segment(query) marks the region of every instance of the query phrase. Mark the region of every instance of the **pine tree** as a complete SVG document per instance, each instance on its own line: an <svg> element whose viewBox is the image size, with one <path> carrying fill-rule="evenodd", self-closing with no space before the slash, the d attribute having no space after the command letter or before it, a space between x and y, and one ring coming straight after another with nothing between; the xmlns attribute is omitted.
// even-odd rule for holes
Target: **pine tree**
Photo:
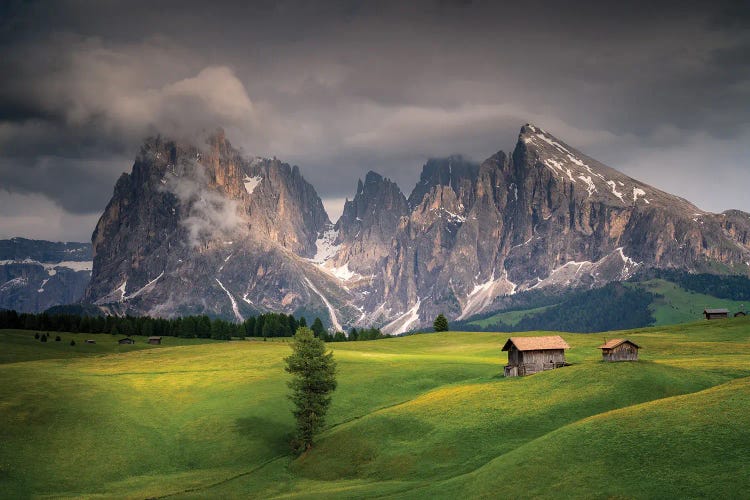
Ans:
<svg viewBox="0 0 750 500"><path fill-rule="evenodd" d="M292 447L299 452L307 451L312 447L314 438L324 425L326 413L331 402L331 392L336 389L336 365L331 352L325 353L325 344L321 339L315 338L312 329L302 327L297 330L292 343L292 354L286 358L286 371L292 374L292 380L287 384L291 390L290 398L294 405L293 414L296 420L296 437Z"/></svg>
<svg viewBox="0 0 750 500"><path fill-rule="evenodd" d="M321 338L325 332L326 331L320 318L316 317L311 327L311 329L316 337Z"/></svg>
<svg viewBox="0 0 750 500"><path fill-rule="evenodd" d="M443 314L439 314L434 321L433 327L436 332L441 332L449 330L449 326L447 318Z"/></svg>

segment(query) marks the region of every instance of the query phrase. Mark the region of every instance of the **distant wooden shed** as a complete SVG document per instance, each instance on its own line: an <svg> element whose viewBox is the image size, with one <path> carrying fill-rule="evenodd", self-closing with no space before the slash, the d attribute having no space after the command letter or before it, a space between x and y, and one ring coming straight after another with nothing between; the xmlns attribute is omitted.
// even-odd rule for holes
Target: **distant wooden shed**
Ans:
<svg viewBox="0 0 750 500"><path fill-rule="evenodd" d="M125 344L134 344L135 342L133 339L129 338L123 338L118 341L118 344L124 345Z"/></svg>
<svg viewBox="0 0 750 500"><path fill-rule="evenodd" d="M597 348L602 350L603 361L608 361L612 362L621 361L638 361L638 351L640 346L627 339L613 339L606 342Z"/></svg>
<svg viewBox="0 0 750 500"><path fill-rule="evenodd" d="M161 344L162 337L158 336L152 336L148 338L148 343L151 344Z"/></svg>
<svg viewBox="0 0 750 500"><path fill-rule="evenodd" d="M746 315L746 313L744 311L740 311L736 313L735 312L734 317L745 317Z"/></svg>
<svg viewBox="0 0 750 500"><path fill-rule="evenodd" d="M540 337L510 337L501 350L508 352L508 363L504 370L504 375L508 377L529 375L535 373L562 367L566 365L564 351L570 347L561 336L544 336Z"/></svg>
<svg viewBox="0 0 750 500"><path fill-rule="evenodd" d="M95 340L91 339L88 339L84 341L86 342L84 343L89 344L96 344Z"/></svg>
<svg viewBox="0 0 750 500"><path fill-rule="evenodd" d="M717 309L705 309L703 313L706 319L709 320L720 319L724 319L728 318L729 310L722 308Z"/></svg>

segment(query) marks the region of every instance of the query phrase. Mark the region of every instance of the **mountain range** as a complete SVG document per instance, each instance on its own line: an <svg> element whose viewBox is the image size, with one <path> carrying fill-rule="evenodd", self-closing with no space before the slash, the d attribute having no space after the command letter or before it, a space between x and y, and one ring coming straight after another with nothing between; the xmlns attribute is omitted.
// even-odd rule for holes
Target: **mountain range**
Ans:
<svg viewBox="0 0 750 500"><path fill-rule="evenodd" d="M92 266L92 245L88 243L67 243L14 238L0 241L0 309L11 309L21 312L40 312L57 305L78 302L83 295L90 281Z"/></svg>
<svg viewBox="0 0 750 500"><path fill-rule="evenodd" d="M493 310L502 297L525 291L599 287L611 282L626 280L639 270L651 268L744 275L750 274L750 214L734 210L718 214L706 212L683 199L642 183L589 157L539 127L523 125L511 155L500 151L479 164L459 156L429 160L423 167L419 181L407 197L393 181L371 171L358 184L353 199L346 201L341 218L332 224L314 187L304 179L299 169L275 159L246 157L232 146L221 130L199 145L157 136L145 141L129 174L122 174L92 236L93 273L82 299L108 312L170 316L205 313L239 321L250 315L268 311L324 317L329 327L338 330L354 326L381 326L386 333L400 333L429 325L439 312L458 321Z"/></svg>

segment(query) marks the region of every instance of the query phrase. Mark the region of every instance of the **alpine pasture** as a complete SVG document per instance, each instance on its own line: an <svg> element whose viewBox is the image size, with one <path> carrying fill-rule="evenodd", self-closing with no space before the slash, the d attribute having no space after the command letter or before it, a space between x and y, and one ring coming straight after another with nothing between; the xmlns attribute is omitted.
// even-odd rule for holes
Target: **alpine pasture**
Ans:
<svg viewBox="0 0 750 500"><path fill-rule="evenodd" d="M750 361L750 318L597 334L561 334L572 348L565 353L570 366L525 377L506 379L502 375L507 356L499 351L510 334L449 332L373 341L329 344L339 365L338 382L326 429L310 452L296 458L288 446L293 426L283 358L291 351L284 341L199 342L166 338L162 346L147 346L140 338L134 346L121 346L109 335L61 334L62 342L38 342L29 331L0 330L0 496L11 498L41 497L132 498L327 498L372 497L416 498L577 496L599 498L744 497L750 487ZM604 337L627 337L642 346L639 362L603 363L598 348ZM98 343L83 346L89 336Z"/></svg>

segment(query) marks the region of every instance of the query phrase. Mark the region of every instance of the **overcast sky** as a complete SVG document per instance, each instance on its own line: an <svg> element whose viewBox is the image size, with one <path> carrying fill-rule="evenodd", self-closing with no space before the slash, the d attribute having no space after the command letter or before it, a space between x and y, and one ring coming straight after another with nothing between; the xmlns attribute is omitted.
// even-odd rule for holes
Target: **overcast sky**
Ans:
<svg viewBox="0 0 750 500"><path fill-rule="evenodd" d="M459 153L480 161L501 149L512 149L521 125L529 121L616 169L716 212L735 207L750 212L750 2L618 2L499 1L363 2L213 2L8 1L0 5L0 236L87 241L120 173L129 171L141 140L155 131L188 138L223 125L231 141L249 155L274 156L299 167L323 198L334 222L345 196L353 197L357 180L371 168L397 181L408 196L427 157Z"/></svg>

